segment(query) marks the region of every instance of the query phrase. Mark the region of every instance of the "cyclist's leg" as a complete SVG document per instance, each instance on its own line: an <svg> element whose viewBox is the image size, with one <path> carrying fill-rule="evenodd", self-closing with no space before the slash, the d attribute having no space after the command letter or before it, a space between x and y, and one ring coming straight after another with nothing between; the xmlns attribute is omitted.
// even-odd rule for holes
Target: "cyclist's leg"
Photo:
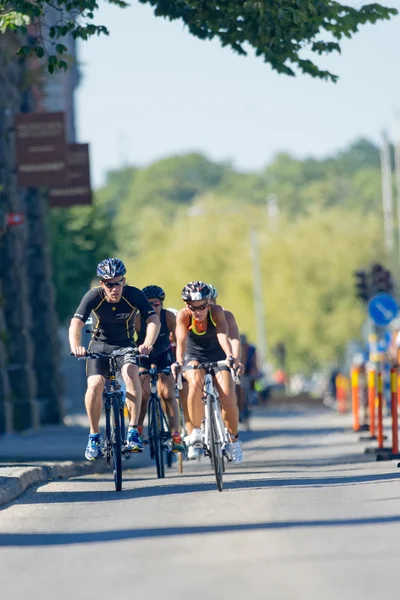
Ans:
<svg viewBox="0 0 400 600"><path fill-rule="evenodd" d="M219 393L222 410L222 414L224 421L232 440L232 458L233 462L239 463L243 460L243 455L238 433L239 419L239 414L233 380L229 371L221 370L214 378L217 389Z"/></svg>
<svg viewBox="0 0 400 600"><path fill-rule="evenodd" d="M178 391L181 403L186 431L189 437L193 429L193 427L189 417L188 404L188 383L185 377L182 377L182 389Z"/></svg>
<svg viewBox="0 0 400 600"><path fill-rule="evenodd" d="M163 402L164 406L163 409L167 416L171 433L179 431L179 410L177 400L175 394L175 390L174 379L172 375L160 374L158 380L158 393ZM159 370L166 369L170 367L174 361L174 357L170 351L167 351L156 357L155 362Z"/></svg>
<svg viewBox="0 0 400 600"><path fill-rule="evenodd" d="M187 400L189 421L194 429L201 429L201 422L204 417L204 410L202 402L202 393L204 378L202 371L192 370L185 371L185 377L188 383L188 396ZM191 365L198 364L198 362L191 360L186 364Z"/></svg>
<svg viewBox="0 0 400 600"><path fill-rule="evenodd" d="M122 366L121 373L126 386L126 400L129 416L129 425L137 427L138 423L142 399L142 390L139 378L139 370L137 365L133 364L125 364Z"/></svg>
<svg viewBox="0 0 400 600"><path fill-rule="evenodd" d="M87 370L87 390L85 396L85 404L90 426L89 438L85 452L85 457L89 460L96 460L102 456L102 446L99 423L102 409L102 394L104 389L105 379L108 369L108 362L97 358L97 360L88 361Z"/></svg>
<svg viewBox="0 0 400 600"><path fill-rule="evenodd" d="M102 407L102 395L105 383L105 379L109 370L108 359L99 358L101 359L88 360L86 364L87 388L85 396L85 404L90 426L90 434L98 434L100 431L99 424ZM106 352L105 344L99 342L91 342L89 346L90 351L95 352Z"/></svg>
<svg viewBox="0 0 400 600"><path fill-rule="evenodd" d="M182 442L179 423L179 409L177 400L175 394L175 383L172 375L168 375L162 374L159 379L158 386L160 396L164 402L172 439L172 449L176 452L185 450Z"/></svg>
<svg viewBox="0 0 400 600"><path fill-rule="evenodd" d="M142 392L142 399L140 412L138 422L138 429L141 436L143 433L143 426L147 413L149 397L150 397L150 377L147 375L140 377L141 386ZM140 358L140 364L139 373L145 369L150 368L150 361L146 358Z"/></svg>
<svg viewBox="0 0 400 600"><path fill-rule="evenodd" d="M178 404L175 395L174 380L172 375L161 374L158 383L158 392L160 396L164 401L169 424L171 432L176 432L179 428L179 413Z"/></svg>
<svg viewBox="0 0 400 600"><path fill-rule="evenodd" d="M234 385L230 372L225 370L222 370L215 375L215 383L219 393L222 410L222 415L227 428L232 438L236 438L238 435L239 413Z"/></svg>
<svg viewBox="0 0 400 600"><path fill-rule="evenodd" d="M105 380L103 376L99 374L89 375L87 382L87 390L85 396L85 405L89 421L90 429L90 434L96 434L100 432L99 424L102 408L102 392L103 394Z"/></svg>
<svg viewBox="0 0 400 600"><path fill-rule="evenodd" d="M129 415L129 423L127 439L127 444L132 452L141 452L143 449L143 441L138 429L138 423L140 412L142 397L142 393L141 384L139 378L139 369L137 365L132 363L125 363L120 370L126 386L126 403Z"/></svg>
<svg viewBox="0 0 400 600"><path fill-rule="evenodd" d="M201 371L193 370L185 371L185 377L188 383L188 414L190 423L192 430L189 439L188 459L199 457L199 451L198 447L202 445L203 441L203 436L201 428L201 422L204 417L204 408L202 400L202 391L204 379L204 375ZM189 360L187 365L198 364L198 361Z"/></svg>

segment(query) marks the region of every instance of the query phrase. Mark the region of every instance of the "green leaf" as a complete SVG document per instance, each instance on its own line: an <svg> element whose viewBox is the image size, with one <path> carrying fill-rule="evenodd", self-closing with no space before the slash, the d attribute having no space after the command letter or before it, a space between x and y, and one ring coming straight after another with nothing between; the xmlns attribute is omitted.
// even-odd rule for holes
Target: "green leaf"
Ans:
<svg viewBox="0 0 400 600"><path fill-rule="evenodd" d="M65 45L61 44L56 44L55 49L55 51L59 54L61 54L68 51L68 49Z"/></svg>

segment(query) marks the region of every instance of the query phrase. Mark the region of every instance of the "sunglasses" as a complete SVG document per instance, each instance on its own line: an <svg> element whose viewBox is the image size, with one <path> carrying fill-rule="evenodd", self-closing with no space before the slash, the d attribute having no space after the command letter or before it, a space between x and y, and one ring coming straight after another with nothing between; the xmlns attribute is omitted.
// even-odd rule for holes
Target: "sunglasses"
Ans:
<svg viewBox="0 0 400 600"><path fill-rule="evenodd" d="M103 284L109 289L117 288L124 285L125 278L122 278L122 279L116 282L108 282L102 281Z"/></svg>
<svg viewBox="0 0 400 600"><path fill-rule="evenodd" d="M149 302L149 303L152 307L156 307L161 306L161 302L159 301L155 301L153 302Z"/></svg>
<svg viewBox="0 0 400 600"><path fill-rule="evenodd" d="M206 303L199 306L195 306L187 305L190 311L191 310L193 312L205 310L208 306L208 303Z"/></svg>

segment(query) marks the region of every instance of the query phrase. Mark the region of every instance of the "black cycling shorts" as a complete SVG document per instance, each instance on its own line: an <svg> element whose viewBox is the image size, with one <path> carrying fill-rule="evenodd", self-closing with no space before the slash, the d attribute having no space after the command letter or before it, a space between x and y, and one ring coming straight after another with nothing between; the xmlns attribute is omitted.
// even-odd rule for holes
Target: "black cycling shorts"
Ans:
<svg viewBox="0 0 400 600"><path fill-rule="evenodd" d="M96 359L87 360L86 373L87 377L94 375L101 375L106 378L109 374L109 363L107 359L103 358ZM102 353L110 354L114 351L121 348L121 346L114 346L98 341L92 341L89 346L89 351L95 353L97 352ZM125 364L137 364L137 359L135 353L133 352L117 358L118 371L120 371Z"/></svg>
<svg viewBox="0 0 400 600"><path fill-rule="evenodd" d="M169 350L166 352L164 352L154 357L151 356L147 357L141 357L139 360L139 365L141 368L148 369L154 364L159 369L164 369L171 366L174 361L174 357L172 352Z"/></svg>

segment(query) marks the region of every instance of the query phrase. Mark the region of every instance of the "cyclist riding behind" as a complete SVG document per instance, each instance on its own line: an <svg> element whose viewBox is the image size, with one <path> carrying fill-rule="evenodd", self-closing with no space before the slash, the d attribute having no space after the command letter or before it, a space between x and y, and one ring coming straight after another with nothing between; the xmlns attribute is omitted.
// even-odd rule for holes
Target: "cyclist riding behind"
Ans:
<svg viewBox="0 0 400 600"><path fill-rule="evenodd" d="M238 438L238 409L234 389L233 381L229 371L228 365L231 361L234 368L238 368L238 356L234 357L232 347L229 338L229 331L223 308L218 305L210 305L209 301L211 293L209 286L201 281L188 283L182 290L182 298L187 306L180 310L177 317L176 334L177 345L176 352L177 362L172 366L175 376L179 371L180 367L184 365L196 365L203 362L214 362L227 359L227 367L220 372L215 379L215 384L219 394L222 408L222 415L232 441L232 460L238 463L242 461L242 451L240 442ZM201 429L201 422L204 417L204 408L202 402L202 393L204 378L204 372L195 370L186 370L185 375L189 385L188 400L189 416L193 428L189 440L188 458L195 458L198 454L197 446L203 442L203 435Z"/></svg>
<svg viewBox="0 0 400 600"><path fill-rule="evenodd" d="M150 285L143 288L142 291L160 319L161 326L159 334L153 348L148 357L140 358L140 370L148 369L153 365L160 369L165 369L171 366L175 359L172 351L170 337L175 338L176 317L172 312L163 308L163 303L165 299L165 291L157 285ZM160 374L158 380L158 391L160 398L164 401L169 423L172 440L172 450L177 452L184 450L179 429L179 410L177 401L175 396L174 379L172 375ZM143 394L138 429L141 436L143 432L143 425L147 411L148 400L150 396L150 390L148 378L142 378ZM135 329L137 333L137 344L143 344L146 334L146 324L139 313L135 318Z"/></svg>
<svg viewBox="0 0 400 600"><path fill-rule="evenodd" d="M228 333L229 339L231 343L233 356L237 358L238 364L238 372L240 375L243 371L244 367L241 362L241 344L239 330L236 320L232 312L227 310L223 308L226 321L228 325ZM208 284L210 291L210 298L209 303L215 305L217 304L217 300L218 294L217 290L212 284Z"/></svg>
<svg viewBox="0 0 400 600"><path fill-rule="evenodd" d="M239 362L241 360L242 350L239 329L235 318L232 312L229 311L224 308L225 317L228 325L229 337L232 346L233 356L237 357ZM241 408L239 402L243 381L243 379L239 385L235 385L235 391L239 412L239 423L241 418ZM212 304L217 304L218 291L212 284L207 284L210 288L211 294L209 302ZM238 372L241 376L244 371L244 367L242 363L238 362L239 367Z"/></svg>
<svg viewBox="0 0 400 600"><path fill-rule="evenodd" d="M118 258L108 258L97 265L97 275L100 280L100 286L90 289L82 299L71 321L69 336L71 351L76 357L84 357L87 352L81 341L82 329L90 314L94 315L94 327L88 351L109 354L120 348L135 348L134 337L134 316L138 309L146 326L145 337L137 349L142 354L150 354L160 329L160 320L142 292L137 288L126 284L126 268ZM102 456L99 422L102 409L102 396L109 367L107 358L99 358L88 361L86 370L87 376L87 389L85 397L85 404L90 426L90 433L85 455L88 460L96 460ZM129 425L127 439L127 445L132 452L143 452L143 443L138 431L138 424L142 395L135 352L126 354L117 361L126 387L126 403L129 415Z"/></svg>

